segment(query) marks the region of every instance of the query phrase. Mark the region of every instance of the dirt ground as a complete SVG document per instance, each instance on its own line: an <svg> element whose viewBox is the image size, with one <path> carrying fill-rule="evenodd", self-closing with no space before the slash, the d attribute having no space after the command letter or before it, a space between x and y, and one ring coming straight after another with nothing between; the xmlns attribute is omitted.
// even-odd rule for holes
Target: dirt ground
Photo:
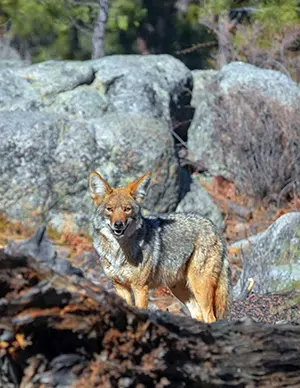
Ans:
<svg viewBox="0 0 300 388"><path fill-rule="evenodd" d="M290 323L294 325L300 325L300 291L291 291L293 292L262 295L254 294L250 294L248 298L244 300L239 300L233 301L229 317L231 321L248 319L256 322L274 324ZM184 315L185 314L181 305L175 298L170 295L157 295L152 297L150 307L168 311L175 314Z"/></svg>

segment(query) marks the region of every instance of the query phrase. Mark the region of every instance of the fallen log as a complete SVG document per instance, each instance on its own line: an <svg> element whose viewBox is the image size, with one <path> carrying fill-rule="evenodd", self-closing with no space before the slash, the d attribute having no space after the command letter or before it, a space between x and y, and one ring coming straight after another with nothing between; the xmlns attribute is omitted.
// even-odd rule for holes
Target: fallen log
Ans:
<svg viewBox="0 0 300 388"><path fill-rule="evenodd" d="M39 387L188 387L300 387L300 327L289 325L266 325L249 322L218 322L211 325L200 323L194 320L165 313L140 311L127 305L117 296L77 276L60 275L42 266L32 259L24 257L12 257L0 251L0 386L28 388Z"/></svg>

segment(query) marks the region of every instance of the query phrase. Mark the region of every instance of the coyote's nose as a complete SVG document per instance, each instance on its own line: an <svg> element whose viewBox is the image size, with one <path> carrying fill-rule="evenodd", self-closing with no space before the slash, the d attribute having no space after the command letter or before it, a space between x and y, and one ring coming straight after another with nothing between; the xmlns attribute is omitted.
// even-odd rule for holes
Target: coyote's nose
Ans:
<svg viewBox="0 0 300 388"><path fill-rule="evenodd" d="M122 229L124 225L122 221L115 221L114 224L114 229L118 230Z"/></svg>

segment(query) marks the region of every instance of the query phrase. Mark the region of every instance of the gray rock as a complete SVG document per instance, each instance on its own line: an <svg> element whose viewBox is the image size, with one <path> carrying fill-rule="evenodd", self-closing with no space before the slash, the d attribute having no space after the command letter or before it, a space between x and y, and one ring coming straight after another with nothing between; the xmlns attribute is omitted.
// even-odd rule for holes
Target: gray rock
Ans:
<svg viewBox="0 0 300 388"><path fill-rule="evenodd" d="M259 96L268 102L274 102L280 105L285 106L298 107L300 95L300 90L297 84L295 83L284 74L277 71L260 69L252 65L240 62L234 62L224 66L219 72L203 71L193 71L194 84L195 86L193 96L192 103L195 108L195 114L189 132L188 140L189 158L193 161L202 161L213 176L221 175L230 180L234 180L233 169L236 174L239 169L239 160L236 160L228 148L223 146L220 141L220 137L216 134L215 128L221 117L226 117L227 112L223 111L219 102L225 100L229 102L234 110L240 112L241 117L246 120L247 111L243 104L243 100L236 97L237 92L243 95L252 95ZM263 110L261 113L263 118L264 113ZM241 175L245 172L241 170Z"/></svg>
<svg viewBox="0 0 300 388"><path fill-rule="evenodd" d="M163 122L142 115L108 114L101 120L80 121L70 120L65 117L41 112L31 113L17 111L13 112L0 112L0 128L3 138L0 147L0 158L3 162L0 167L0 208L5 210L10 217L20 219L32 218L41 221L41 216L51 216L51 224L58 230L76 230L76 224L85 227L89 224L92 204L87 188L87 178L90 171L98 167L99 172L114 186L125 184L149 170L153 170L153 180L145 205L158 211L172 210L177 206L179 194L178 164L172 145L172 138Z"/></svg>
<svg viewBox="0 0 300 388"><path fill-rule="evenodd" d="M239 91L256 91L263 95L266 98L270 98L275 100L282 104L292 105L297 104L300 95L300 91L297 84L284 74L278 71L263 69L257 67L243 62L233 62L223 67L218 74L218 81L220 90L225 94L228 94L232 91L239 89Z"/></svg>
<svg viewBox="0 0 300 388"><path fill-rule="evenodd" d="M196 177L193 177L189 192L187 192L183 199L180 202L176 210L178 212L185 212L183 213L191 212L195 212L200 214L206 217L212 221L219 229L224 229L225 225L224 220L220 211L216 204L213 201L211 197L206 190L205 190Z"/></svg>
<svg viewBox="0 0 300 388"><path fill-rule="evenodd" d="M45 200L49 194L47 188L49 180L47 174L59 137L59 131L56 118L48 114L40 113L29 113L20 111L10 112L5 111L0 113L0 128L2 140L0 144L0 209L7 211L9 216L22 219L41 206L41 202Z"/></svg>
<svg viewBox="0 0 300 388"><path fill-rule="evenodd" d="M10 241L8 245L5 249L5 253L14 256L23 256L31 257L41 262L46 263L50 266L54 264L56 257L56 253L54 247L50 241L46 237L46 227L47 226L43 225L38 228L33 236L29 239L18 242Z"/></svg>
<svg viewBox="0 0 300 388"><path fill-rule="evenodd" d="M38 91L42 97L55 95L61 92L71 90L80 85L91 84L94 79L94 72L92 67L85 62L73 61L49 61L21 68L16 70L16 73L20 78L25 79L32 85L34 89Z"/></svg>
<svg viewBox="0 0 300 388"><path fill-rule="evenodd" d="M99 156L98 166L97 170L107 179L112 186L118 186L127 184L148 171L152 171L151 183L144 204L146 209L159 212L167 212L175 209L178 203L180 190L179 173L179 167L173 146L173 140L165 122L142 114L108 113L100 120L90 120L90 128L94 133Z"/></svg>
<svg viewBox="0 0 300 388"><path fill-rule="evenodd" d="M42 264L48 267L61 274L83 276L81 269L75 267L68 261L64 259L58 258L54 247L51 242L47 240L46 231L46 225L41 225L37 230L33 236L29 240L25 240L18 242L10 241L4 252L12 256L24 256L33 258Z"/></svg>
<svg viewBox="0 0 300 388"><path fill-rule="evenodd" d="M88 119L100 117L107 111L109 104L108 98L104 94L100 93L97 89L91 86L83 85L85 86L79 86L73 90L59 93L52 104L48 108L50 112L56 112L60 114L66 114L75 118L84 119Z"/></svg>
<svg viewBox="0 0 300 388"><path fill-rule="evenodd" d="M59 117L47 113L39 112L33 113L17 111L13 112L0 112L0 128L3 140L0 145L0 158L1 162L0 169L0 208L5 210L8 216L23 220L31 219L40 222L42 217L53 207L57 209L56 202L65 207L65 212L75 210L75 205L80 206L80 200L76 201L76 193L86 191L86 182L89 169L95 159L96 149L95 141L86 127L81 122L71 121L64 117ZM83 203L79 208L87 212L87 206ZM80 211L73 214L80 219Z"/></svg>
<svg viewBox="0 0 300 388"><path fill-rule="evenodd" d="M248 252L250 252L253 246L259 238L262 233L258 233L260 234L250 236L244 239L240 240L237 241L231 244L229 248L239 249L245 254Z"/></svg>
<svg viewBox="0 0 300 388"><path fill-rule="evenodd" d="M274 292L299 288L300 280L300 212L286 214L282 216L264 232L259 234L252 242L251 246L246 247L243 268L240 278L237 284L234 288L234 294L236 298L243 292L248 283L248 278L253 278L255 281L253 292L262 293Z"/></svg>
<svg viewBox="0 0 300 388"><path fill-rule="evenodd" d="M170 129L174 120L184 120L187 101L192 95L186 91L191 85L191 73L181 62L169 56L129 57L116 56L85 62L53 61L11 70L5 69L0 72L3 82L0 88L0 128L2 140L0 144L0 210L5 211L8 217L29 221L35 225L47 219L55 229L74 231L87 228L90 222L92 203L87 186L88 173L95 168L114 186L125 184L152 169L152 178L145 204L146 209L156 212L165 212L175 210L180 197L180 169Z"/></svg>
<svg viewBox="0 0 300 388"><path fill-rule="evenodd" d="M32 87L28 81L19 77L15 72L15 71L9 68L3 67L2 70L0 66L0 110L13 110L22 109L27 111L30 110L35 110L40 106L39 96L35 89Z"/></svg>
<svg viewBox="0 0 300 388"><path fill-rule="evenodd" d="M203 91L205 94L207 85L211 84L217 77L219 72L216 70L194 70L192 71L193 79L193 86L192 99L191 103L193 107L197 108L199 103L202 101L203 97Z"/></svg>
<svg viewBox="0 0 300 388"><path fill-rule="evenodd" d="M20 60L8 59L0 59L0 70L7 69L18 68L25 67L29 65L29 62Z"/></svg>
<svg viewBox="0 0 300 388"><path fill-rule="evenodd" d="M218 71L213 73L209 70L207 71L193 71L194 85L195 93L193 92L192 104L195 109L193 120L189 129L188 142L188 157L191 161L195 162L199 161L203 163L211 175L220 175L230 179L231 177L226 165L225 155L222 149L220 142L216 137L214 131L215 123L218 117L218 113L215 104L216 93L218 92L218 88L216 87Z"/></svg>
<svg viewBox="0 0 300 388"><path fill-rule="evenodd" d="M110 99L111 103L108 111L120 111L128 113L136 113L141 112L145 114L164 119L181 137L186 138L188 128L193 112L190 107L191 93L193 86L193 81L191 73L183 63L169 55L153 55L145 56L129 55L125 56L117 55L115 56L107 56L100 60L93 60L88 62L93 68L96 75L92 86L100 90L105 91L105 95Z"/></svg>
<svg viewBox="0 0 300 388"><path fill-rule="evenodd" d="M15 61L20 61L21 63L21 57L19 53L14 48L10 46L10 43L8 39L6 39L2 36L1 35L0 46L0 60Z"/></svg>

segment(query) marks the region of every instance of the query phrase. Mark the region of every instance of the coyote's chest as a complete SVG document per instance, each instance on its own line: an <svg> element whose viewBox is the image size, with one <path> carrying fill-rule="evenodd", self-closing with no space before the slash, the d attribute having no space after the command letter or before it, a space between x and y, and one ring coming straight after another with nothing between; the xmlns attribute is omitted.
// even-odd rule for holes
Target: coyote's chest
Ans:
<svg viewBox="0 0 300 388"><path fill-rule="evenodd" d="M149 275L149 265L146 264L147 258L140 254L138 258L132 251L121 246L116 239L104 230L101 230L101 235L98 244L94 244L99 256L106 276L113 281L126 284L147 282Z"/></svg>
<svg viewBox="0 0 300 388"><path fill-rule="evenodd" d="M139 268L135 268L128 264L129 263L124 263L120 266L111 263L106 259L108 258L104 258L100 261L102 261L104 271L107 277L111 279L112 281L124 284L130 284L134 282L135 280L139 278L139 274L141 273L141 269Z"/></svg>

